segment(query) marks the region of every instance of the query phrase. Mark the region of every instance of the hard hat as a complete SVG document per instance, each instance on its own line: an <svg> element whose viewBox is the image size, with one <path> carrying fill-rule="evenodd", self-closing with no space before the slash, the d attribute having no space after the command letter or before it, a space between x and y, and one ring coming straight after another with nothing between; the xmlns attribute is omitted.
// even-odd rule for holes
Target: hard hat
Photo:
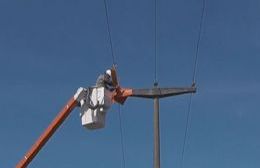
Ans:
<svg viewBox="0 0 260 168"><path fill-rule="evenodd" d="M109 69L107 69L105 73L106 74L110 76L111 78L111 70Z"/></svg>

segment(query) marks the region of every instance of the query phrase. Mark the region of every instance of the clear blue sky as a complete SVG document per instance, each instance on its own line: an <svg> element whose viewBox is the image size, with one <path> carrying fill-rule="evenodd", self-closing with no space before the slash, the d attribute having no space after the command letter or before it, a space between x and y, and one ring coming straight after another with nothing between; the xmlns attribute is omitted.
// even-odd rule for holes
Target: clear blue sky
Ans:
<svg viewBox="0 0 260 168"><path fill-rule="evenodd" d="M103 0L76 0L72 1L38 0L32 1L0 0L0 134L0 168L13 168L78 87L94 85L97 76L112 64L104 10ZM260 0L206 0L206 10L199 55L199 61L197 78L198 92L193 98L192 109L192 117L185 156L184 168L260 168L260 112L259 108L260 62ZM149 0L107 0L115 54L122 86L140 88L153 86L154 76L154 2ZM106 128L98 131L85 130L80 124L79 109L75 110L29 166L33 168L49 168L58 167L67 168L78 167L113 168L122 166L118 109L116 104L108 114ZM192 71L202 5L202 0L158 0L158 77L160 86L187 86L191 85ZM126 167L152 167L153 152L152 101L130 98L122 108L122 118L124 133ZM166 168L180 167L181 155L188 105L189 95L161 100L161 165Z"/></svg>

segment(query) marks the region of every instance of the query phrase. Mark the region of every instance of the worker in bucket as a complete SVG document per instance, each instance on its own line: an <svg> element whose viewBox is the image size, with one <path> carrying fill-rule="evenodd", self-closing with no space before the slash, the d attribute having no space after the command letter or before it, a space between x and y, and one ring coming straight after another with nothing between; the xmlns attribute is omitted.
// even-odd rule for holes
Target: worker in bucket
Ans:
<svg viewBox="0 0 260 168"><path fill-rule="evenodd" d="M112 92L113 90L114 92L115 88L113 85L112 77L112 73L111 69L107 69L104 74L101 74L98 78L96 84L97 87L106 87L104 88Z"/></svg>
<svg viewBox="0 0 260 168"><path fill-rule="evenodd" d="M112 92L115 90L115 87L113 86L111 69L107 69L104 74L99 75L96 82L96 87L103 87L108 90ZM85 92L85 96L84 94L85 99L80 103L80 106L83 106L83 104L86 104L88 108L92 109L93 110L97 109L99 106L99 102L96 102L98 103L94 105L94 104L91 99L91 94L92 90L89 86L89 88L84 88Z"/></svg>

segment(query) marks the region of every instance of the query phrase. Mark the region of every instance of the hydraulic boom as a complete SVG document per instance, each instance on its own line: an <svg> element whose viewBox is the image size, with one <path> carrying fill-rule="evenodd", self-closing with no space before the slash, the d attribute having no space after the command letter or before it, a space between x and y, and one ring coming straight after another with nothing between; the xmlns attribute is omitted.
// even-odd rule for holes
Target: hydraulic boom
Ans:
<svg viewBox="0 0 260 168"><path fill-rule="evenodd" d="M45 144L55 132L63 122L68 116L71 112L78 104L80 100L81 100L85 93L83 89L79 89L77 92L68 102L58 114L55 118L51 123L41 135L38 139L32 146L29 150L16 166L16 168L26 168L27 166L33 159Z"/></svg>

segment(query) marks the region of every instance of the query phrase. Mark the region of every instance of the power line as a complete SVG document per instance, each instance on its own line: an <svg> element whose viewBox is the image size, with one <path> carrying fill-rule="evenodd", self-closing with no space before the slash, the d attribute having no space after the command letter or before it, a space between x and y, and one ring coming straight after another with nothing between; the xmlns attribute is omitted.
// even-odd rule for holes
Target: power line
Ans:
<svg viewBox="0 0 260 168"><path fill-rule="evenodd" d="M113 66L114 65L116 64L115 61L115 57L113 47L112 39L110 26L109 22L108 9L107 5L106 0L104 0L104 4L106 17L107 28L109 37L110 48L111 52Z"/></svg>
<svg viewBox="0 0 260 168"><path fill-rule="evenodd" d="M154 20L155 18L154 23L154 83L156 84L158 83L157 70L158 67L157 62L157 0L154 0Z"/></svg>
<svg viewBox="0 0 260 168"><path fill-rule="evenodd" d="M190 94L189 101L188 109L188 113L186 119L186 124L184 138L183 146L181 156L181 166L179 167L183 168L184 156L186 147L187 137L190 124L189 126L189 124L191 121L191 114L190 116L191 110L192 98L192 94Z"/></svg>
<svg viewBox="0 0 260 168"><path fill-rule="evenodd" d="M199 44L200 45L201 38L202 26L204 17L205 9L205 1L207 0L203 0L203 5L200 20L199 30L197 43L196 44L195 61L194 60L193 74L192 79L193 85L195 84L197 68L198 64ZM190 94L189 102L188 107L188 111L186 119L186 123L185 130L183 146L181 156L181 166L179 167L183 168L184 158L185 152L187 141L188 133L191 121L191 114L192 98L192 94Z"/></svg>
<svg viewBox="0 0 260 168"><path fill-rule="evenodd" d="M195 83L196 77L197 68L198 64L198 59L199 47L201 39L202 28L203 20L204 20L205 6L206 0L203 0L203 5L201 14L200 21L199 29L198 38L196 46L195 60L193 70L193 77L192 82Z"/></svg>
<svg viewBox="0 0 260 168"><path fill-rule="evenodd" d="M119 119L120 133L121 137L120 135L121 148L122 156L123 164L123 168L125 168L126 167L125 156L124 144L123 133L122 121L121 112L121 107L122 106L118 105L118 111Z"/></svg>
<svg viewBox="0 0 260 168"><path fill-rule="evenodd" d="M112 62L114 66L116 64L115 60L115 56L113 46L111 32L111 30L109 22L108 9L107 5L106 0L104 0L104 4L106 17L107 28L109 37L110 48L111 50ZM123 133L121 114L121 108L119 104L118 112L119 118L120 134L121 150L122 154L123 168L125 168L125 157L124 142Z"/></svg>

